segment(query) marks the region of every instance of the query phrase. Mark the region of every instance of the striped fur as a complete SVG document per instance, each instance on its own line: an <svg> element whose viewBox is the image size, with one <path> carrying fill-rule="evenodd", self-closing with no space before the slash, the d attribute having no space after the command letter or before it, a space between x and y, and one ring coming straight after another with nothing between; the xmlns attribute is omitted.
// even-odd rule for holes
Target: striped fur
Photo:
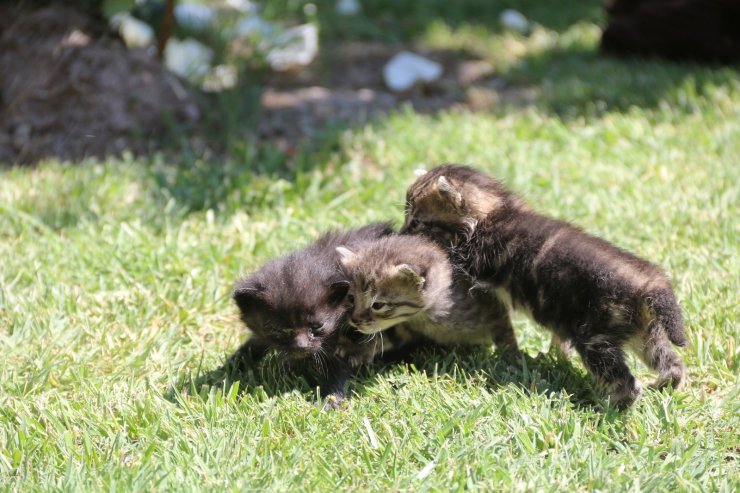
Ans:
<svg viewBox="0 0 740 493"><path fill-rule="evenodd" d="M371 335L380 334L374 340L388 340L394 337L387 329L407 329L419 333L441 345L488 345L492 343L505 348L513 355L518 355L517 344L506 308L500 300L490 293L477 289L466 276L455 274L445 252L433 242L422 237L392 235L362 243L350 248L339 247L341 266L350 283L348 298L352 305L349 323L361 333Z"/></svg>

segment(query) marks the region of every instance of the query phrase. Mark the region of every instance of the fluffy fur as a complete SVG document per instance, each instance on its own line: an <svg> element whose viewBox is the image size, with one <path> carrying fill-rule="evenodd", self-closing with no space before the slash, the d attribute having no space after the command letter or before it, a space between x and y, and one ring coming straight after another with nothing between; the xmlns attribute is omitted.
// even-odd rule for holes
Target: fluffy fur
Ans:
<svg viewBox="0 0 740 493"><path fill-rule="evenodd" d="M567 353L571 344L581 356L586 366L609 391L613 405L627 407L640 395L642 387L625 364L624 348L631 347L648 366L660 373L654 387L679 386L685 378L684 365L670 345L686 346L682 316L673 291L665 274L656 266L562 221L552 219L532 211L520 198L489 176L465 166L443 165L421 176L408 190L404 232L425 234L450 250L454 260L477 282L486 284L513 308L526 313L553 332L555 340Z"/></svg>
<svg viewBox="0 0 740 493"><path fill-rule="evenodd" d="M352 245L391 234L393 230L386 224L374 224L355 230L325 234L314 244L267 263L256 272L239 282L234 289L233 297L241 313L241 318L253 334L237 353L258 361L269 349L274 349L290 360L309 360L322 376L321 389L323 394L331 397L331 403L338 403L342 399L344 387L353 367L372 360L376 354L374 344L363 344L365 337L348 327L347 322L348 305L345 298L349 288L349 282L338 267L338 255L334 249L341 245Z"/></svg>
<svg viewBox="0 0 740 493"><path fill-rule="evenodd" d="M517 345L506 307L494 296L475 287L465 276L455 275L445 252L431 241L421 237L392 235L360 244L355 248L344 246L338 248L342 269L351 283L347 299L353 305L349 323L363 334L379 334L384 345L395 340L386 330L392 327L400 327L420 333L437 343L448 346L462 344L489 345L493 342L518 355Z"/></svg>

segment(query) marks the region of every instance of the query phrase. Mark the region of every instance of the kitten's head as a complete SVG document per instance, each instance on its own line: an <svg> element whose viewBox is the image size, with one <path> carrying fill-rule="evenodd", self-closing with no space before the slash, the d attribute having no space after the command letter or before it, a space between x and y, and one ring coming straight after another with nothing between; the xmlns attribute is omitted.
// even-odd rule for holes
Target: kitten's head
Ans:
<svg viewBox="0 0 740 493"><path fill-rule="evenodd" d="M400 233L411 234L423 233L441 242L456 244L460 239L474 230L477 224L489 214L502 207L518 203L515 197L494 179L469 167L454 165L442 165L420 175L407 191L406 199L405 222Z"/></svg>
<svg viewBox="0 0 740 493"><path fill-rule="evenodd" d="M352 305L348 323L364 334L371 334L382 331L407 320L417 314L424 306L422 292L425 280L420 273L407 264L398 264L388 265L383 269L377 270L373 276L366 276L357 271L353 271L353 262L362 260L352 251L338 247L343 264L355 274L346 300Z"/></svg>
<svg viewBox="0 0 740 493"><path fill-rule="evenodd" d="M333 354L341 331L346 328L346 320L349 307L346 298L349 288L349 282L337 266L336 246L346 244L350 245L390 235L393 231L389 224L377 223L357 229L327 233L318 239L314 244L267 263L255 273L238 283L232 295L240 310L242 319L257 338L262 342L293 358L316 357Z"/></svg>
<svg viewBox="0 0 740 493"><path fill-rule="evenodd" d="M382 331L405 321L419 313L427 306L426 291L429 269L421 266L428 264L425 258L437 254L437 248L433 252L423 251L414 251L410 245L399 244L404 240L411 243L422 239L394 237L352 248L342 246L337 248L342 268L350 281L350 286L347 300L351 307L348 323L360 332L366 334L372 334ZM415 262L403 262L401 256L413 256L419 254Z"/></svg>
<svg viewBox="0 0 740 493"><path fill-rule="evenodd" d="M233 297L240 310L242 319L257 338L291 358L296 359L331 354L341 329L345 325L348 306L345 301L350 284L337 273L329 269L320 259L296 258L302 255L293 255L269 263L255 274L239 283L234 290Z"/></svg>

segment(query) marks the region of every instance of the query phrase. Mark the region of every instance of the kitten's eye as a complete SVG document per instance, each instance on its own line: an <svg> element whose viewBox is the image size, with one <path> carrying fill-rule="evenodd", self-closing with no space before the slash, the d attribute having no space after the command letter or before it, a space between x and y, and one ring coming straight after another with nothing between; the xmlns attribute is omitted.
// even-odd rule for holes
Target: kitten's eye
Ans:
<svg viewBox="0 0 740 493"><path fill-rule="evenodd" d="M352 294L348 294L346 298L347 298L348 302L353 303L354 303L354 296Z"/></svg>
<svg viewBox="0 0 740 493"><path fill-rule="evenodd" d="M323 325L319 323L312 323L308 325L309 330L312 334L316 334L321 332L323 327Z"/></svg>
<svg viewBox="0 0 740 493"><path fill-rule="evenodd" d="M377 302L377 301L372 304L372 309L375 310L379 310L385 307L387 304L383 302Z"/></svg>

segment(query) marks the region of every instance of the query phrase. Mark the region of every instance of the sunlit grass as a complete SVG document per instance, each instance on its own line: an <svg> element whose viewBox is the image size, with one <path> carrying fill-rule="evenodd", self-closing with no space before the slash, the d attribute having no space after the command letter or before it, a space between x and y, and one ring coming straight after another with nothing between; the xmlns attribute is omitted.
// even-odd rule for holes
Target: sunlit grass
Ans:
<svg viewBox="0 0 740 493"><path fill-rule="evenodd" d="M539 84L542 96L530 106L504 106L486 114L450 112L428 117L406 112L328 138L325 144L290 158L255 150L238 159L215 163L191 157L175 164L160 156L67 164L51 162L1 172L0 183L0 488L9 491L413 490L620 491L737 491L739 474L740 360L737 297L740 280L740 88L736 70L603 60L593 53L593 22L571 28L584 37L580 52L551 50L534 65L520 65L540 53L530 39L502 73L514 84ZM672 393L649 392L630 411L598 413L588 405L590 383L580 364L545 353L548 337L523 317L514 320L520 344L530 357L513 366L489 350L421 353L411 366L376 366L363 371L352 383L347 408L325 413L312 402L310 383L270 360L243 375L228 375L226 386L200 386L199 377L215 370L246 337L228 295L235 280L268 259L307 243L323 230L381 220L401 221L404 193L417 168L443 162L469 163L504 180L539 210L570 221L662 265L671 277L684 310L691 345L682 352L689 370L688 388ZM511 34L477 34L474 28L469 42L492 43L503 61ZM554 22L542 28L558 32L556 48L570 29ZM436 28L452 42L462 25ZM635 361L638 375L648 382L651 376Z"/></svg>

